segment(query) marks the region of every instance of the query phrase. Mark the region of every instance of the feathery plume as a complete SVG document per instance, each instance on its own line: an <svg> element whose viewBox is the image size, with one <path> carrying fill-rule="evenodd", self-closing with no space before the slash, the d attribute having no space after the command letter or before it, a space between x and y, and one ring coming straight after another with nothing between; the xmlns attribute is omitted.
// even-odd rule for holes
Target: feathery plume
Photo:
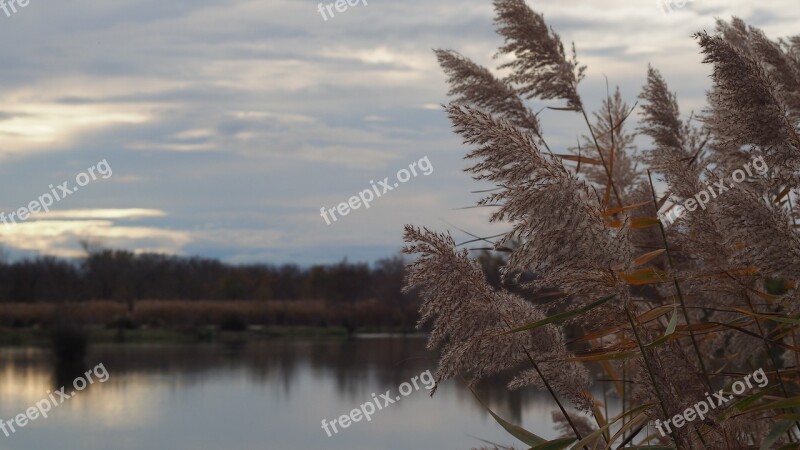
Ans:
<svg viewBox="0 0 800 450"><path fill-rule="evenodd" d="M504 274L526 275L522 288L557 290L561 298L535 305L515 294L490 288L466 252L458 252L451 237L407 227L408 252L421 255L411 269L408 286L423 288L422 323L432 323L430 347L443 349L437 382L462 372L473 381L504 369L515 371L509 387L541 385L582 411L596 414L598 404L585 389L593 378L579 360L597 358L619 394L624 412L645 404L644 414L654 420L671 418L729 383L726 374L757 364L769 368L783 398L797 396L797 388L777 361L775 348L792 349L797 345L790 326L781 319L797 317L800 242L794 222L800 211L800 36L774 41L741 20L717 21L716 34L696 34L706 62L714 65L713 85L700 125L681 118L676 97L658 71L650 66L642 95L642 118L637 131L652 139L652 149L635 156L634 135L622 131L629 112L618 91L604 101L592 125L576 89L586 69L566 56L559 36L522 0L494 0L497 30L506 40L495 57L513 57L499 68L511 70L507 77L499 80L491 72L452 51L436 50L457 100L446 108L455 130L473 150L466 155L475 163L467 169L476 179L497 185L479 204L497 208L489 220L509 223L512 228L497 245L513 242ZM732 449L756 446L784 433L774 415L794 412L789 407L731 413L732 403L709 412L704 419L676 429L658 442L684 448ZM566 168L562 160L542 153L537 144L545 145L537 120L521 99L561 99L584 116L592 139L583 136L579 161L590 164L580 175ZM683 203L696 196L694 204L667 230L654 218L670 197ZM764 158L770 168L737 181L728 190L726 180L756 156ZM559 401L560 419L579 437L596 428L581 417L568 414ZM560 329L577 334L581 357L575 358ZM609 190L602 199L594 188L604 184L612 186L619 207L610 209ZM662 176L668 193L659 201L650 173ZM784 292L766 293L765 280L777 280ZM635 172L634 158L648 167L646 178ZM634 430L620 439L624 447L637 435ZM602 172L592 165L595 154L604 163ZM783 359L794 365L799 359L794 351ZM584 448L610 445L599 438ZM790 441L782 436L770 442L779 446ZM700 191L710 200L698 208ZM559 313L542 323L545 311ZM506 333L522 324L525 331ZM559 155L566 160L579 160L571 155ZM721 185L713 194L707 187ZM598 426L607 419L597 415Z"/></svg>
<svg viewBox="0 0 800 450"><path fill-rule="evenodd" d="M420 324L433 323L428 345L432 349L441 349L440 364L435 374L436 384L460 374L468 378L472 384L487 376L507 369L518 368L530 360L543 360L563 356L567 351L561 332L553 325L543 326L530 331L505 334L510 330L545 317L543 312L530 303L511 293L493 290L488 284L479 265L469 258L466 250L459 252L451 236L406 226L404 240L408 243L403 252L420 256L409 268L405 289L418 289L423 301L420 311ZM567 363L554 363L559 368L552 368L563 380L559 382L560 393L580 406L588 407L580 393L589 386L586 374L566 372L577 368ZM539 381L526 379L525 385Z"/></svg>
<svg viewBox="0 0 800 450"><path fill-rule="evenodd" d="M465 143L480 146L468 154L467 158L480 160L468 170L474 174L474 179L491 181L502 188L478 202L482 204L500 204L499 208L491 217L491 221L507 221L513 224L513 230L506 235L505 240L517 239L522 243L510 254L507 269L531 270L541 277L529 285L538 288L557 286L566 294L594 298L615 292L613 284L609 284L608 268L616 264L622 242L604 224L598 198L592 195L587 186L564 167L561 161L542 154L530 136L502 120L498 120L479 110L451 105L446 109L456 132L464 138ZM572 245L565 245L568 238Z"/></svg>
<svg viewBox="0 0 800 450"><path fill-rule="evenodd" d="M514 89L506 82L497 78L487 69L454 51L438 49L434 51L436 55L440 65L448 76L448 82L451 88L447 95L458 97L453 103L472 106L483 109L506 119L515 126L526 129L540 137L541 132L539 122L535 115L526 107Z"/></svg>
<svg viewBox="0 0 800 450"><path fill-rule="evenodd" d="M519 86L518 91L529 99L565 99L569 108L581 111L582 103L576 88L585 74L585 66L578 66L574 44L572 48L572 59L567 59L562 42L558 34L547 25L542 15L534 11L522 0L493 0L496 14L495 22L498 27L497 32L505 38L505 45L500 48L497 55L508 54L514 55L515 59L499 67L512 69L512 74L508 76L507 80Z"/></svg>
<svg viewBox="0 0 800 450"><path fill-rule="evenodd" d="M786 146L792 146L796 153L800 148L800 138L797 134L797 124L792 123L784 108L774 94L776 88L760 65L738 50L721 36L713 36L703 32L695 35L705 55L704 62L714 65L713 75L714 89L710 95L714 95L713 114L706 121L718 139L726 139L737 145L753 144L763 148Z"/></svg>
<svg viewBox="0 0 800 450"><path fill-rule="evenodd" d="M594 112L594 126L599 150L592 137L584 135L580 152L575 148L571 148L573 152L589 158L598 158L602 152L603 160L607 161L614 183L624 195L629 194L643 178L640 172L636 171L636 163L634 157L636 150L634 143L635 136L625 131L625 124L632 110L629 105L625 103L618 87L613 94L604 99L600 108ZM610 186L607 173L601 165L589 164L583 170L587 179L597 186ZM606 195L610 195L610 189L606 189Z"/></svg>

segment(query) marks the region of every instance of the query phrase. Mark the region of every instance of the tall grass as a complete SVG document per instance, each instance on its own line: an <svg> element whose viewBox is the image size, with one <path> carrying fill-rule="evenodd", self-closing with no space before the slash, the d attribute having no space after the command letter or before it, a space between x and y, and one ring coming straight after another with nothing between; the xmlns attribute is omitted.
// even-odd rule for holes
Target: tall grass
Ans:
<svg viewBox="0 0 800 450"><path fill-rule="evenodd" d="M461 375L473 385L493 373L506 372L516 375L508 387L537 386L551 394L561 437L547 440L491 414L513 436L534 449L678 448L689 449L800 448L800 352L795 336L800 323L800 239L797 228L800 158L800 35L775 41L736 18L729 22L718 20L715 33L698 33L695 38L712 71L713 84L702 116L681 117L676 96L658 71L650 66L639 101L631 105L611 91L594 112L589 111L578 89L587 69L578 63L575 47L568 53L558 34L522 0L494 0L495 24L504 42L497 53L503 78L452 50L435 50L456 99L445 108L455 130L473 150L467 154L474 179L495 185L478 204L493 209L491 221L506 224L510 230L492 243L509 257L503 277L540 301L532 303L519 294L488 284L475 259L448 234L406 226L406 252L419 257L410 267L406 288L419 290L423 299L420 324L432 324L429 348L442 350L436 383ZM559 149L548 143L535 110L548 114L574 114L584 122L576 147ZM711 411L705 418L669 428L663 436L652 427L677 417L715 391L735 399ZM770 374L770 388L736 393L734 381L760 367ZM663 214L680 203L688 208L673 224L662 223ZM586 365L599 364L604 375L594 377ZM619 400L622 411L609 411L609 397ZM602 399L590 393L594 384L601 384ZM710 185L721 186L717 192L700 196ZM647 148L637 148L636 141L647 141ZM638 108L639 124L630 125Z"/></svg>

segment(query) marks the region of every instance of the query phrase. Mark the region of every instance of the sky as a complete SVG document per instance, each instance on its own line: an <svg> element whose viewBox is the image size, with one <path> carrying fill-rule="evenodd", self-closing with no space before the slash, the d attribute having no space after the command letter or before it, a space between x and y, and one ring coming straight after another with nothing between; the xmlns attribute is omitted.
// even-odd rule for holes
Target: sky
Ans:
<svg viewBox="0 0 800 450"><path fill-rule="evenodd" d="M80 257L82 240L99 247L213 257L231 263L308 264L375 260L396 254L402 244L402 226L408 223L452 232L459 242L470 238L460 230L487 236L507 230L507 224L488 224L489 208L471 208L487 185L477 183L462 170L470 164L462 158L468 150L453 133L440 105L447 102L448 87L431 49L451 48L493 69L501 62L492 58L502 39L493 32L491 0L369 0L323 18L318 2L303 0L48 0L30 0L26 6L0 13L0 212L19 215L0 224L0 240L9 258L45 255ZM589 68L579 91L588 107L595 110L606 91L606 79L632 104L644 84L648 62L663 73L686 115L703 107L710 67L702 64L692 33L713 28L716 18L740 17L774 38L800 34L800 11L795 0L694 0L665 14L655 0L529 0L566 42L575 42L580 62ZM564 150L586 131L574 113L546 110L540 116L549 145ZM46 194L53 197L53 205L21 221L19 211ZM362 192L370 207L360 200L351 208L328 211ZM546 105L530 102L537 112Z"/></svg>

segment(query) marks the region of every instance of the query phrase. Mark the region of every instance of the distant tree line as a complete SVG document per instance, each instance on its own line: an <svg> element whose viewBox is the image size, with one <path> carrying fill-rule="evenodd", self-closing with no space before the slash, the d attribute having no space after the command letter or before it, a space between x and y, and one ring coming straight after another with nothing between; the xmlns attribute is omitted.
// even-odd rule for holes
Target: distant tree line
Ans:
<svg viewBox="0 0 800 450"><path fill-rule="evenodd" d="M123 301L147 299L172 300L274 300L316 299L345 302L373 299L403 304L409 297L401 293L405 262L398 256L382 259L373 264L341 262L329 265L315 265L305 268L291 264L277 266L265 264L233 265L202 257L184 257L150 253L138 254L123 250L101 250L91 252L84 258L73 260L50 257L41 257L8 263L0 261L0 301L13 302L49 302L95 300L114 300ZM491 285L500 284L499 268L504 264L499 256L484 253L477 259L484 268Z"/></svg>
<svg viewBox="0 0 800 450"><path fill-rule="evenodd" d="M411 330L418 319L419 302L415 292L401 293L406 262L399 256L379 260L373 264L343 262L305 267L290 264L277 266L266 264L231 265L209 258L175 256L149 253L137 254L129 251L87 248L86 257L75 259L41 257L11 262L0 261L0 305L36 304L38 309L5 309L0 326L25 326L49 323L60 315L46 305L72 305L82 307L70 314L86 323L136 326L140 323L171 326L210 325L233 328L254 324L274 325L341 326L350 331L365 326ZM483 251L477 259L487 275L487 282L496 287L501 284L500 269L505 262L500 255ZM260 309L246 308L251 301L260 302ZM121 304L114 308L101 306L98 302ZM222 302L219 309L208 301ZM120 318L128 310L127 318Z"/></svg>
<svg viewBox="0 0 800 450"><path fill-rule="evenodd" d="M0 264L0 302L52 302L94 300L134 301L144 299L171 300L274 300L318 299L336 302L355 302L361 300L374 299L395 303L403 303L409 300L400 290L403 278L404 262L400 257L383 259L372 265L344 261L330 265L316 265L306 268L295 265L274 266L265 264L229 265L216 260L198 257L183 257L158 254L137 254L123 250L102 250L89 253L84 259L72 260L44 257Z"/></svg>

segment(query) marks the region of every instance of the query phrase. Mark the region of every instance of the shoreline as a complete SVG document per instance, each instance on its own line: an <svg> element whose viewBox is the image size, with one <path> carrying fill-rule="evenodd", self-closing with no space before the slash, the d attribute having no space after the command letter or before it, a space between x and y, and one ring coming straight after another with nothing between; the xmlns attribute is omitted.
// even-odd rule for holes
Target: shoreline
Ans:
<svg viewBox="0 0 800 450"><path fill-rule="evenodd" d="M94 326L84 328L88 344L147 344L170 343L234 343L267 340L294 339L309 340L338 340L361 339L402 338L416 339L428 337L427 333L397 329L365 328L349 335L345 327L275 326L252 326L242 331L225 331L213 326L182 329L151 328L147 329L112 329ZM53 342L53 330L38 328L0 328L0 347L51 347Z"/></svg>

